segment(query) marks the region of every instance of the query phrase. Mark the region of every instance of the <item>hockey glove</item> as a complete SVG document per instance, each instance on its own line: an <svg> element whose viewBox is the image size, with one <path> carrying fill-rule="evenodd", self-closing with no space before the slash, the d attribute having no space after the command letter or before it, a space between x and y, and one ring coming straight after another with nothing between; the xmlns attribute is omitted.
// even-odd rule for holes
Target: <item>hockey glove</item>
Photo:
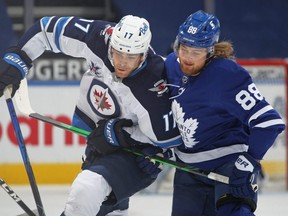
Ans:
<svg viewBox="0 0 288 216"><path fill-rule="evenodd" d="M11 84L12 86L12 92L11 96L13 97L16 91L19 87L21 80L25 77L32 65L31 66L32 61L31 60L25 52L17 48L12 48L8 50L3 59L0 59L0 98L3 94L3 92L6 87Z"/></svg>
<svg viewBox="0 0 288 216"><path fill-rule="evenodd" d="M148 157L140 156L139 155L136 159L138 167L145 173L149 175L153 178L157 178L158 174L162 171L162 164L161 164L150 159L149 159L149 156L152 156L157 155L161 157L168 158L172 157L172 152L169 148L169 150L163 150L162 148L153 146L151 145L142 149L142 153L143 153L148 156Z"/></svg>
<svg viewBox="0 0 288 216"><path fill-rule="evenodd" d="M235 165L232 171L232 174L229 179L231 195L238 198L249 198L253 199L254 196L258 189L257 182L257 175L260 170L261 166L260 163L259 163L248 154L244 153L245 154L239 155L239 156L235 162Z"/></svg>
<svg viewBox="0 0 288 216"><path fill-rule="evenodd" d="M87 145L90 146L91 150L94 152L101 153L99 154L105 155L111 153L115 151L121 147L130 147L129 143L126 141L125 134L126 133L128 133L123 130L123 127L129 127L133 125L133 124L132 120L128 119L120 119L116 118L118 119L102 120L98 121L98 127L88 135L87 140Z"/></svg>

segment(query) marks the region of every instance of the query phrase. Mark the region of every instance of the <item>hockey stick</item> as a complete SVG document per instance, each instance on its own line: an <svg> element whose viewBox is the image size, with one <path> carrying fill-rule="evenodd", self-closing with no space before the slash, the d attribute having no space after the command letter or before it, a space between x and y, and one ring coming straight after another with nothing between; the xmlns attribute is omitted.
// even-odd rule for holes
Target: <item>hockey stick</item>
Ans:
<svg viewBox="0 0 288 216"><path fill-rule="evenodd" d="M44 211L43 206L39 192L35 179L34 175L27 152L23 137L18 120L15 110L13 102L11 97L12 87L6 87L4 91L4 94L12 122L19 147L25 167L29 180L30 184L34 197L38 212L40 216L45 216L45 212Z"/></svg>
<svg viewBox="0 0 288 216"><path fill-rule="evenodd" d="M123 148L125 151L130 152L137 155L147 157L150 159L169 166L198 175L217 181L227 184L229 184L229 177L224 176L216 173L211 172L207 172L191 166L178 162L167 159L156 155L150 156L148 156L144 154L140 151L136 149L133 149ZM86 137L91 133L89 132L81 129L61 122L48 118L37 113L32 113L28 116L50 124L68 131L75 133L84 137Z"/></svg>
<svg viewBox="0 0 288 216"><path fill-rule="evenodd" d="M16 93L14 98L18 108L21 113L25 115L53 125L55 126L71 132L76 133L81 136L86 137L91 133L81 129L61 122L51 119L40 114L35 112L31 107L28 92L27 80L23 79L21 82L20 87ZM150 159L169 166L185 171L214 180L222 183L229 184L229 177L218 174L217 173L204 171L194 167L175 161L170 160L156 155L150 156L144 155L141 151L134 149L129 149L125 148L124 150L140 156L148 157Z"/></svg>
<svg viewBox="0 0 288 216"><path fill-rule="evenodd" d="M26 215L31 216L36 216L34 212L25 204L22 200L12 189L1 177L0 180L0 184L1 186L10 196L26 213Z"/></svg>

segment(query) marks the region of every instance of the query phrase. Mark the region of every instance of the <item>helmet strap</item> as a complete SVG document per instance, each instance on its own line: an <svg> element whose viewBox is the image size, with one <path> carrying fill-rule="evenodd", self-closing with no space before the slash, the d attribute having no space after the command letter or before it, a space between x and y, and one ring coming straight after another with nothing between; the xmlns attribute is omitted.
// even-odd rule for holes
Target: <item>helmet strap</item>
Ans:
<svg viewBox="0 0 288 216"><path fill-rule="evenodd" d="M110 41L108 47L108 58L112 66L114 67L114 65L112 57L112 50L113 46L112 48ZM134 70L139 70L137 69L141 68L145 61L147 57L148 53L148 51L144 53L143 53L141 57L142 61L138 64L140 65Z"/></svg>
<svg viewBox="0 0 288 216"><path fill-rule="evenodd" d="M112 66L114 67L114 64L112 58L112 49L110 41L109 40L108 51L108 58Z"/></svg>

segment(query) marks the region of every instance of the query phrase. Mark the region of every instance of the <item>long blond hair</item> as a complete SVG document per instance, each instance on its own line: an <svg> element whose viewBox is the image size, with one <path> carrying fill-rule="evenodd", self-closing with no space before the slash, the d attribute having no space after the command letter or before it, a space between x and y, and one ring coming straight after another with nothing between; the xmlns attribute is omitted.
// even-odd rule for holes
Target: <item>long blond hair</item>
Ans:
<svg viewBox="0 0 288 216"><path fill-rule="evenodd" d="M215 44L214 47L214 53L212 54L214 58L220 58L235 59L234 50L232 43L229 41L222 41L220 42Z"/></svg>
<svg viewBox="0 0 288 216"><path fill-rule="evenodd" d="M223 41L216 43L213 48L214 50L212 54L209 59L214 58L224 58L231 59L235 60L234 49L232 43L233 42L227 41ZM173 48L174 52L178 53L179 49L179 42L177 37L175 41L174 40Z"/></svg>

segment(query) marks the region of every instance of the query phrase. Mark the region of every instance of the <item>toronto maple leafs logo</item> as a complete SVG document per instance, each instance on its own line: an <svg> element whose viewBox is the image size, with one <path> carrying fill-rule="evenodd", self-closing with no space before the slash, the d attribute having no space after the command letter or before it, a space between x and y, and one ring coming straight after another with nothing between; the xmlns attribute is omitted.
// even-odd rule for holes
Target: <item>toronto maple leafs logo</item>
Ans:
<svg viewBox="0 0 288 216"><path fill-rule="evenodd" d="M199 123L197 119L193 119L192 117L185 120L184 119L185 112L183 112L183 108L180 105L176 100L173 100L172 105L172 110L174 117L175 120L179 129L183 141L186 147L191 148L196 145L199 141L196 141L195 137L194 139L194 133L195 135Z"/></svg>
<svg viewBox="0 0 288 216"><path fill-rule="evenodd" d="M113 93L106 84L96 79L94 79L91 84L89 88L87 96L87 100L91 108L96 115L105 118L112 118L119 117L120 113L120 107L118 101L117 101L115 96Z"/></svg>

